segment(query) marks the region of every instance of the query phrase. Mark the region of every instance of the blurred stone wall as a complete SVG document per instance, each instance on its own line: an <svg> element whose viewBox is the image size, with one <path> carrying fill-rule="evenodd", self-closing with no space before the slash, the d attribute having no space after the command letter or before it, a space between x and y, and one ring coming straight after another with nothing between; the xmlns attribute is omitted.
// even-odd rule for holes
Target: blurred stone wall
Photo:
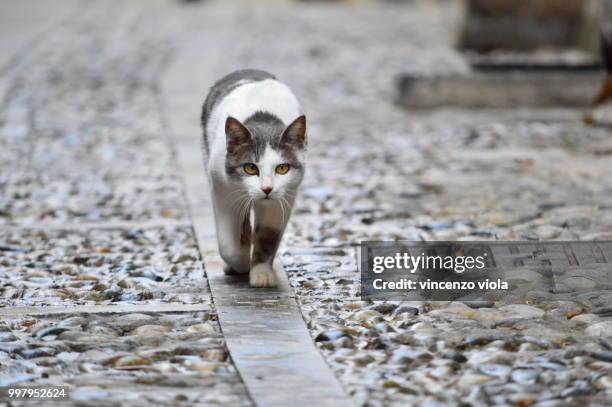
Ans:
<svg viewBox="0 0 612 407"><path fill-rule="evenodd" d="M602 0L467 0L467 14L460 44L465 48L486 52L501 49L526 51L542 48L579 48L594 50L597 44L598 22Z"/></svg>

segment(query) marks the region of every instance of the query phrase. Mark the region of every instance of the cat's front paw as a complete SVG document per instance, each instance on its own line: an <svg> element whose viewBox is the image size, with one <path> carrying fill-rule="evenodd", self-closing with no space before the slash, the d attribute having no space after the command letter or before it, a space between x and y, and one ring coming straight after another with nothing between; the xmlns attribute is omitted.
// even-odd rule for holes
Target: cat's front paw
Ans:
<svg viewBox="0 0 612 407"><path fill-rule="evenodd" d="M275 274L273 269L270 264L266 263L261 263L254 266L250 271L249 277L250 279L250 285L253 287L275 287L277 283Z"/></svg>

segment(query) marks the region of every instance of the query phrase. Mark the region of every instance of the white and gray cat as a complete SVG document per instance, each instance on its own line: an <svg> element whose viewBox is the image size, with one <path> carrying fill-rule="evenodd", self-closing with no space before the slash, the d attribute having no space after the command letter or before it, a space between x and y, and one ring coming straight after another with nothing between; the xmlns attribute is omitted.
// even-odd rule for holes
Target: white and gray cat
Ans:
<svg viewBox="0 0 612 407"><path fill-rule="evenodd" d="M304 176L306 144L306 121L298 100L289 88L267 72L256 70L240 70L225 76L212 87L204 103L201 120L203 129L203 146L205 162L211 186L219 251L226 264L225 273L249 273L250 286L271 287L277 284L272 264L291 212L298 188Z"/></svg>

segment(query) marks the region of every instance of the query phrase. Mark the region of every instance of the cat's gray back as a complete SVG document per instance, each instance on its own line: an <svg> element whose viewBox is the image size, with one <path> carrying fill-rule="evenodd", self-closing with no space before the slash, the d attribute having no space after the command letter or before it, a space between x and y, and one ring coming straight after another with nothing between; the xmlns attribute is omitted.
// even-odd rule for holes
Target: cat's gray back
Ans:
<svg viewBox="0 0 612 407"><path fill-rule="evenodd" d="M238 87L247 83L259 82L268 79L276 79L275 76L265 71L253 69L244 69L235 71L225 76L216 82L211 88L207 96L203 105L201 117L201 123L203 131L203 147L206 153L209 154L209 142L207 132L207 127L208 121L213 110L225 97Z"/></svg>

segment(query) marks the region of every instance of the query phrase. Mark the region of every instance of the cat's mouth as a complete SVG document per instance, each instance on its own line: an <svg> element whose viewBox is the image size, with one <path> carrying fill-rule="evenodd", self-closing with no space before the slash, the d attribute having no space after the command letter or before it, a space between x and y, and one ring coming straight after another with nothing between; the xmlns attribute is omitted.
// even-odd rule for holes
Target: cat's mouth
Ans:
<svg viewBox="0 0 612 407"><path fill-rule="evenodd" d="M268 202L272 202L277 200L277 198L276 196L268 195L264 195L266 196L261 196L259 200L262 201Z"/></svg>

